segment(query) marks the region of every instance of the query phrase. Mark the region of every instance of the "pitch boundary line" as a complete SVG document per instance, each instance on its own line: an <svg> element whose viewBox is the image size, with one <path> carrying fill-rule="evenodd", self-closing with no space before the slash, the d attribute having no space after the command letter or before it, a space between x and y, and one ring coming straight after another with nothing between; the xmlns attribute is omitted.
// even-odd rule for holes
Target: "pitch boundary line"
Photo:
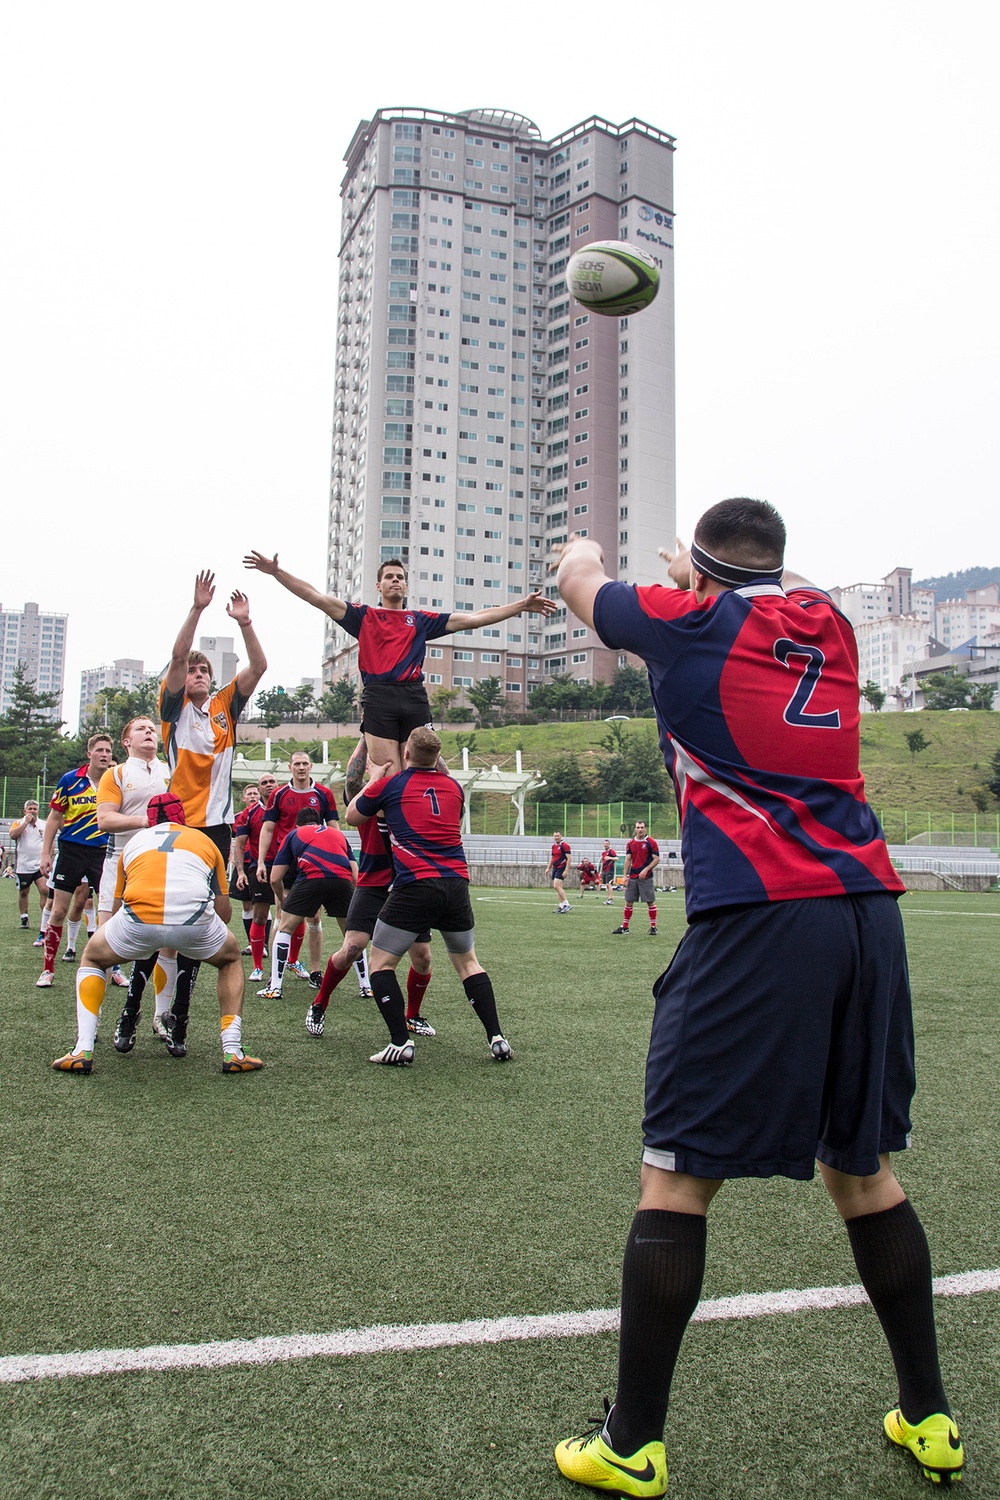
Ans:
<svg viewBox="0 0 1000 1500"><path fill-rule="evenodd" d="M67 1354L7 1356L0 1359L0 1384L134 1372L162 1372L179 1369L217 1369L233 1365L263 1365L305 1358L367 1355L538 1339L586 1336L616 1331L619 1320L618 1308L554 1314L413 1325L379 1325L324 1334L262 1337L255 1339L84 1351ZM861 1285L848 1285L740 1295L701 1301L692 1321L703 1322L750 1318L853 1306L868 1302ZM1000 1290L1000 1268L936 1277L933 1290L937 1296L964 1296Z"/></svg>

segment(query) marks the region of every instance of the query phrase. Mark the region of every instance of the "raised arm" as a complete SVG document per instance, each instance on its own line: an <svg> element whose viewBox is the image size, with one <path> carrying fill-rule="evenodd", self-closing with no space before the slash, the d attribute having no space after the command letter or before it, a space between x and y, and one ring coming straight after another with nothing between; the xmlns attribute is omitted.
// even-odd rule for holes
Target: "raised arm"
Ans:
<svg viewBox="0 0 1000 1500"><path fill-rule="evenodd" d="M346 601L322 593L307 582L296 577L279 566L277 553L270 558L257 551L252 551L243 558L245 568L256 570L273 577L290 592L327 614L337 622L343 619L347 609Z"/></svg>
<svg viewBox="0 0 1000 1500"><path fill-rule="evenodd" d="M248 658L247 664L237 676L237 688L243 698L249 699L266 670L267 661L252 625L248 597L239 590L233 592L226 607L227 613L238 625L241 631Z"/></svg>
<svg viewBox="0 0 1000 1500"><path fill-rule="evenodd" d="M171 659L164 678L164 687L168 693L175 694L184 690L186 680L188 655L192 648L196 628L202 614L214 598L215 586L215 576L210 570L203 570L197 575L192 605L182 625L172 648Z"/></svg>
<svg viewBox="0 0 1000 1500"><path fill-rule="evenodd" d="M454 612L450 615L447 624L447 633L478 628L505 620L526 611L548 616L555 612L557 606L554 601L547 599L539 590L506 605L491 607L471 613Z"/></svg>
<svg viewBox="0 0 1000 1500"><path fill-rule="evenodd" d="M605 570L603 551L595 540L574 535L560 548L557 575L557 583L560 594L572 614L592 628L594 624L593 610L596 596L600 589L611 580Z"/></svg>

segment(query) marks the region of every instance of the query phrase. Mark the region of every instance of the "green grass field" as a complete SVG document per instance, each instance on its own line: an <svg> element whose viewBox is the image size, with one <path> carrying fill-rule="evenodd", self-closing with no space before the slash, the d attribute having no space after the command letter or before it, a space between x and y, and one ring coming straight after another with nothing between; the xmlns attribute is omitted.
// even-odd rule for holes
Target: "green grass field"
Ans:
<svg viewBox="0 0 1000 1500"><path fill-rule="evenodd" d="M420 1043L412 1070L376 1070L366 1061L385 1033L350 977L334 995L323 1040L308 1038L302 1022L311 991L291 979L279 1004L247 996L245 1040L268 1064L258 1075L222 1076L214 988L207 970L197 985L188 1058L171 1060L143 1022L137 1051L123 1058L109 1045L118 994L110 992L91 1077L54 1075L48 1064L74 1040L72 968L60 963L53 990L34 990L39 955L15 924L13 882L0 885L0 986L6 1022L2 1070L2 1355L48 1354L616 1307L621 1252L635 1200L643 1061L651 1008L649 989L684 926L678 897L662 898L658 940L637 920L627 941L609 936L620 914L591 899L558 919L547 893L477 890L478 954L492 974L515 1062L496 1067L436 939L435 974L424 1009L440 1034ZM472 1346L0 1384L0 1496L293 1500L400 1495L417 1500L567 1500L578 1491L558 1477L550 1453L613 1393L616 1339L613 1333ZM888 1359L871 1310L862 1307L693 1325L682 1352L667 1432L671 1496L735 1500L764 1496L891 1500L930 1492L915 1466L880 1440L880 1415L896 1398ZM1000 896L940 894L905 897L920 1055L914 1148L898 1169L927 1225L938 1275L1000 1266L997 1078L1000 1073L1000 1004L995 983ZM733 1183L713 1206L704 1298L856 1282L846 1238L817 1184ZM937 1300L945 1374L967 1445L966 1498L999 1496L1000 1293Z"/></svg>

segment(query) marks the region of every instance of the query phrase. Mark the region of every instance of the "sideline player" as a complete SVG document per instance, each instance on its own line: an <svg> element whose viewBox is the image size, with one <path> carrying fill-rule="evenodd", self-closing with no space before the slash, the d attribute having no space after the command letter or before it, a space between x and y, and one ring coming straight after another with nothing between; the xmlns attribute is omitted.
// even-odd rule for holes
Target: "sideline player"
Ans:
<svg viewBox="0 0 1000 1500"><path fill-rule="evenodd" d="M270 985L257 993L263 999L281 999L283 973L288 963L293 933L305 919L309 932L310 981L317 989L321 987L322 928L318 914L321 906L337 921L343 935L357 877L357 866L345 836L339 827L322 824L320 808L306 805L297 812L295 828L281 846L273 866L275 877L288 884L272 951Z"/></svg>
<svg viewBox="0 0 1000 1500"><path fill-rule="evenodd" d="M556 913L565 914L572 910L567 898L563 882L568 865L571 847L560 832L554 832L549 862L546 867L545 876L551 883L557 894L559 901Z"/></svg>
<svg viewBox="0 0 1000 1500"><path fill-rule="evenodd" d="M10 825L10 836L15 846L14 871L18 886L18 907L21 930L29 930L29 896L31 887L35 885L40 901L40 917L45 908L48 893L45 878L41 875L40 863L43 841L43 833L38 823L39 805L37 801L30 799L23 803L23 817Z"/></svg>
<svg viewBox="0 0 1000 1500"><path fill-rule="evenodd" d="M460 831L465 796L459 784L439 766L441 740L432 730L421 726L411 732L404 746L404 772L393 776L387 767L349 804L346 821L356 828L382 811L391 836L395 875L392 888L376 921L370 959L372 989L390 1034L390 1043L370 1058L373 1063L399 1066L413 1063L414 1049L407 1026L402 994L394 970L422 931L437 928L472 1007L483 1025L494 1061L507 1062L513 1053L500 1028L492 983L474 955L474 921L469 892L469 877Z"/></svg>
<svg viewBox="0 0 1000 1500"><path fill-rule="evenodd" d="M306 1028L310 1035L321 1037L324 1031L325 1015L331 994L351 970L364 963L365 950L374 932L376 921L385 903L393 877L393 862L390 836L383 816L379 815L363 822L359 827L360 847L357 882L348 913L341 948L328 959L318 994L306 1014ZM411 1035L436 1036L435 1028L421 1015L422 1002L431 979L430 930L419 931L409 950L410 965L407 977L406 1026ZM366 970L362 996L374 999ZM352 777L345 786L345 793L350 791ZM356 785L349 801L361 790Z"/></svg>
<svg viewBox="0 0 1000 1500"><path fill-rule="evenodd" d="M269 880L261 881L257 878L260 833L268 803L279 785L273 772L264 772L257 783L258 801L237 815L234 826L233 863L236 886L243 900L245 921L246 907L250 904L251 920L248 935L253 966L249 982L261 982L263 978L263 963L270 940L271 924L270 908L274 899Z"/></svg>
<svg viewBox="0 0 1000 1500"><path fill-rule="evenodd" d="M57 1072L88 1074L93 1070L92 1054L105 987L105 971L111 964L149 956L163 947L181 952L217 968L224 1073L249 1072L264 1066L260 1060L243 1054L242 1040L243 967L237 941L226 925L231 915L224 861L218 847L201 831L184 827L184 809L172 793L154 795L147 809L148 830L136 833L122 852L115 892L122 904L86 945L77 975L77 1040L73 1050L51 1064ZM186 1055L186 1019L171 1015L168 1024L168 1052L177 1057Z"/></svg>
<svg viewBox="0 0 1000 1500"><path fill-rule="evenodd" d="M97 784L113 760L113 740L105 730L90 736L87 742L88 762L60 778L53 795L44 831L39 871L44 878L53 867L53 846L58 833L59 848L53 874L55 893L50 919L45 930L43 971L36 982L36 987L51 987L54 981L54 967L67 914L72 931L83 915L87 887L92 894L99 890L108 836L100 831L96 819Z"/></svg>
<svg viewBox="0 0 1000 1500"><path fill-rule="evenodd" d="M275 577L284 588L327 614L358 640L358 664L363 683L362 726L372 763L402 770L402 748L412 728L431 725L431 713L422 670L427 641L453 632L473 630L508 619L526 610L548 616L557 606L538 590L510 603L473 612L431 613L406 607L407 571L399 558L381 562L376 578L381 608L351 603L325 594L279 567L277 553L271 559L254 550L244 558L244 565Z"/></svg>
<svg viewBox="0 0 1000 1500"><path fill-rule="evenodd" d="M278 852L296 826L299 811L307 807L317 810L323 823L340 821L335 797L329 788L314 781L311 775L313 761L305 750L294 752L289 758L290 781L273 792L263 816L258 843L257 879L259 883L269 882L274 899L276 919L281 917L286 886L282 878L274 876L272 866L275 856L268 857L272 850ZM309 973L298 960L305 931L304 924L300 922L295 928L287 965L298 978L308 979Z"/></svg>
<svg viewBox="0 0 1000 1500"><path fill-rule="evenodd" d="M600 871L601 887L605 890L607 897L605 904L613 905L613 895L617 856L617 851L611 847L610 839L605 838L600 856Z"/></svg>
<svg viewBox="0 0 1000 1500"><path fill-rule="evenodd" d="M946 1483L960 1476L964 1452L942 1383L935 1336L930 1256L922 1225L892 1171L889 1153L907 1148L914 1086L913 1037L905 945L897 898L903 889L865 795L859 764L858 656L853 631L825 594L783 570L785 525L767 502L736 498L714 506L699 520L690 552L665 553L676 588L630 586L607 578L599 545L576 536L562 549L557 582L566 605L610 647L639 654L647 663L660 736L681 812L689 926L666 973L659 979L647 1067L641 1195L624 1259L617 1397L601 1428L557 1445L556 1462L568 1479L627 1496L662 1496L667 1484L663 1432L674 1365L702 1286L708 1205L728 1178L781 1175L807 1181L816 1166L845 1225L860 1277L886 1336L898 1377L899 1405L883 1421L887 1438L916 1457L928 1479ZM800 1405L814 1443L839 1424L817 1415L807 1399Z"/></svg>
<svg viewBox="0 0 1000 1500"><path fill-rule="evenodd" d="M648 935L657 936L657 911L653 872L660 865L660 855L657 841L648 836L646 821L640 820L634 824L634 836L627 842L624 867L625 885L624 907L622 924L614 930L612 935L628 935L634 906L639 900L647 904L650 926Z"/></svg>

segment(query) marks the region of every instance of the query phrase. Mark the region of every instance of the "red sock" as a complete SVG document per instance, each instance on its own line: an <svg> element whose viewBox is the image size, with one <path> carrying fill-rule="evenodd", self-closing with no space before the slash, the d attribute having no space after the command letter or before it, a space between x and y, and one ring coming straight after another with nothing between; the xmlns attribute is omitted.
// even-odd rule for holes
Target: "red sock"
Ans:
<svg viewBox="0 0 1000 1500"><path fill-rule="evenodd" d="M656 926L657 920L657 909L655 904L648 907L648 914L651 927Z"/></svg>
<svg viewBox="0 0 1000 1500"><path fill-rule="evenodd" d="M430 971L423 973L418 973L411 964L408 972L406 986L407 990L406 1019L411 1020L416 1018L420 1013L421 1003L432 976Z"/></svg>
<svg viewBox="0 0 1000 1500"><path fill-rule="evenodd" d="M293 964L298 961L304 939L306 932L306 925L303 920L291 935L289 953L288 963Z"/></svg>
<svg viewBox="0 0 1000 1500"><path fill-rule="evenodd" d="M622 926L626 929L628 929L633 911L633 905L627 904L624 906Z"/></svg>
<svg viewBox="0 0 1000 1500"><path fill-rule="evenodd" d="M63 925L55 925L50 922L46 930L44 952L44 969L54 973L54 964L60 946L63 930Z"/></svg>
<svg viewBox="0 0 1000 1500"><path fill-rule="evenodd" d="M250 928L249 936L253 965L255 969L262 970L266 929L264 923L252 922Z"/></svg>
<svg viewBox="0 0 1000 1500"><path fill-rule="evenodd" d="M350 971L353 965L348 965L348 969L341 969L335 966L331 957L327 963L320 988L313 1003L326 1010L332 992Z"/></svg>

